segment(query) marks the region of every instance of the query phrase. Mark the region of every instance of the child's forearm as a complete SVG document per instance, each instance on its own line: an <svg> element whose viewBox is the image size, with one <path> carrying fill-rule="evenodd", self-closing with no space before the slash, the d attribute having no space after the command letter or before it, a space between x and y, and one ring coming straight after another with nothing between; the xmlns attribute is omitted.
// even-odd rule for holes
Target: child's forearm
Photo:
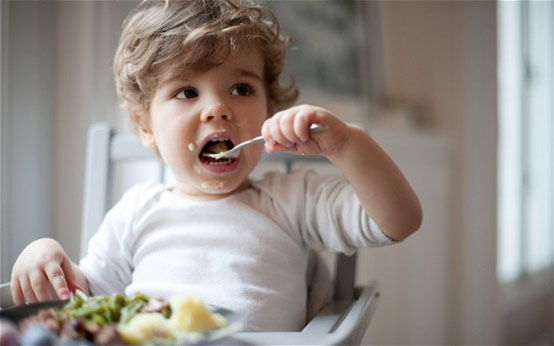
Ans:
<svg viewBox="0 0 554 346"><path fill-rule="evenodd" d="M378 223L385 234L395 240L402 240L414 232L420 227L422 219L422 212L419 200L400 170L392 160L369 135L355 126L349 125L349 134L348 139L338 151L327 156L329 160L342 171L353 187L366 213Z"/></svg>

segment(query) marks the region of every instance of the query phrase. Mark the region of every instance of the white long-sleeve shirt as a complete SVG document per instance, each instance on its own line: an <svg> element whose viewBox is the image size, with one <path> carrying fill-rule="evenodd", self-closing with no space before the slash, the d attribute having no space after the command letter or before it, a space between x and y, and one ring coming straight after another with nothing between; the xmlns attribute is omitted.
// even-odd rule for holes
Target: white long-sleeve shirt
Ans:
<svg viewBox="0 0 554 346"><path fill-rule="evenodd" d="M262 180L252 182L252 187L226 198L208 201L191 200L170 191L167 187L157 183L142 184L130 189L108 213L99 230L90 241L87 256L81 260L80 265L94 295L118 292L130 295L139 291L151 296L165 296L190 293L203 298L205 302L239 312L244 318L246 331L298 331L305 325L306 307L306 274L308 248L321 249L351 253L362 247L385 245L392 242L364 212L353 190L344 177L336 176L321 177L310 171L302 170L288 175L274 173L266 174Z"/></svg>

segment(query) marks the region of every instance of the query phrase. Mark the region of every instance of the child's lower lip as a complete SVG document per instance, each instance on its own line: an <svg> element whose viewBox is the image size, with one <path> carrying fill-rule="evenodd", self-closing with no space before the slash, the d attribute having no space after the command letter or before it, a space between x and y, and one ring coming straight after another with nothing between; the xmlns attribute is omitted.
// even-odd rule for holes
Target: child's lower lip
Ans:
<svg viewBox="0 0 554 346"><path fill-rule="evenodd" d="M199 158L200 165L206 170L212 173L220 174L232 172L232 171L236 170L239 164L240 158L234 159L231 163L227 164L221 164L219 165L211 164L202 160Z"/></svg>

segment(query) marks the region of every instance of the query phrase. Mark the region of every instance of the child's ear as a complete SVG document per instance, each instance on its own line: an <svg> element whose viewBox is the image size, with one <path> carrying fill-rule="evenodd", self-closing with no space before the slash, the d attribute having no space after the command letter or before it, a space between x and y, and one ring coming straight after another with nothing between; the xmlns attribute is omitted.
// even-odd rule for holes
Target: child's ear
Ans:
<svg viewBox="0 0 554 346"><path fill-rule="evenodd" d="M141 119L141 114L139 109L135 109L132 114L133 120L139 129L139 136L143 145L148 148L155 149L157 148L155 137L153 133L150 125L145 124L145 120Z"/></svg>
<svg viewBox="0 0 554 346"><path fill-rule="evenodd" d="M140 139L144 146L148 148L153 149L157 148L155 136L150 128L142 127L140 127L139 132Z"/></svg>

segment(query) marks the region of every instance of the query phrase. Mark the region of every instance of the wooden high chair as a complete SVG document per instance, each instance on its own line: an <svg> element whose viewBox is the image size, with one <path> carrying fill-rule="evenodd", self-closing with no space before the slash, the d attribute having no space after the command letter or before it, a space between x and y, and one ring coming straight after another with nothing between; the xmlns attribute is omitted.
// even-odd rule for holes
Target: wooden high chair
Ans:
<svg viewBox="0 0 554 346"><path fill-rule="evenodd" d="M360 343L374 314L379 293L375 281L369 281L365 286L355 287L356 261L356 254L349 256L342 254L336 254L332 292L332 298L318 314L309 321L302 331L296 332L244 332L235 334L227 341L231 344L316 344L334 345L338 344L351 345ZM112 200L116 164L138 161L150 161L155 165L159 180L163 182L166 176L165 167L152 151L144 147L136 136L123 134L116 134L108 123L96 123L89 128L87 148L83 211L82 220L81 257L86 253L88 241L97 230L109 208L113 205ZM280 163L286 172L290 172L293 162L327 161L322 157L313 157L282 154L273 154L263 156L264 162ZM4 308L13 305L8 283L0 284L0 307Z"/></svg>

